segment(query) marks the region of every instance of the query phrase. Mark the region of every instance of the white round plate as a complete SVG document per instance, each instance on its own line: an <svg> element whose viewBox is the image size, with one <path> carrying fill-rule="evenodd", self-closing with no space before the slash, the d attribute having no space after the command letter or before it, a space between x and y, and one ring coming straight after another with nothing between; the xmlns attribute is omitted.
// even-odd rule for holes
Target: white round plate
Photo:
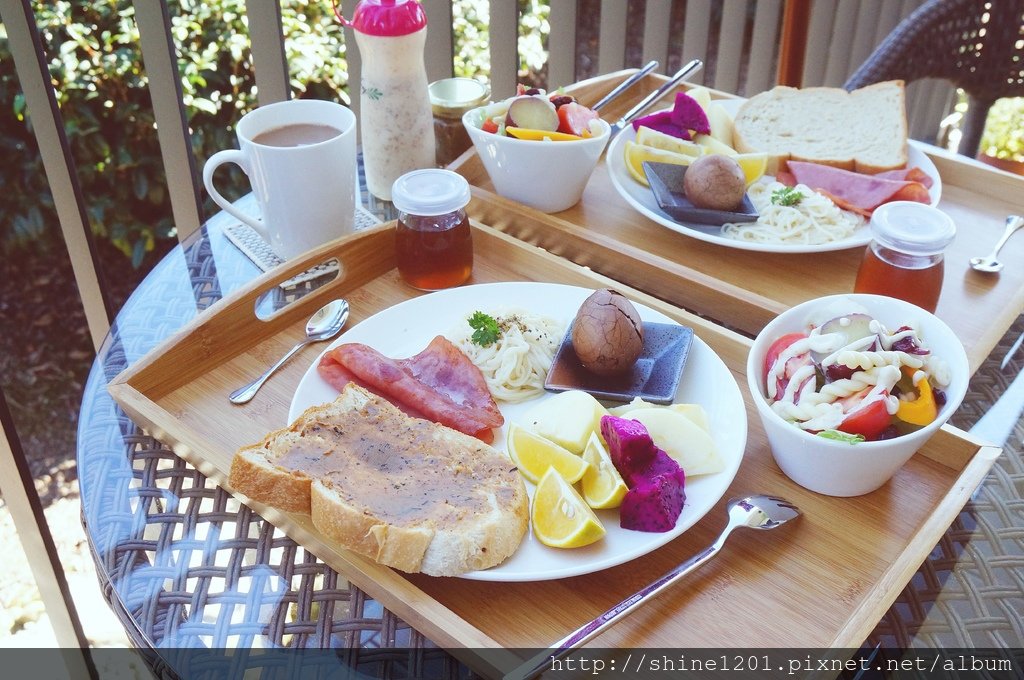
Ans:
<svg viewBox="0 0 1024 680"><path fill-rule="evenodd" d="M712 436L725 463L723 472L686 479L686 503L674 529L665 533L638 532L620 529L618 510L597 510L607 535L592 546L574 549L556 549L542 545L529 529L516 553L503 563L488 570L466 573L463 578L488 581L536 581L581 575L612 567L649 553L677 537L703 517L721 499L738 470L746 443L747 421L743 399L735 379L723 362L700 338L694 337L675 401L701 404L708 414ZM363 342L390 357L403 358L419 353L437 334L448 334L475 311L493 312L505 308L520 308L559 320L568 326L582 302L594 291L589 289L555 284L514 282L465 286L429 294L400 303L370 317L339 337L328 349L345 342ZM288 417L290 423L308 407L333 400L338 394L317 372L318 356L300 382L292 399ZM553 395L547 394L525 403L499 404L506 424L495 432L494 447L504 453L508 423L524 421L525 413ZM673 323L671 319L652 309L636 304L643 321ZM527 487L532 498L534 487L527 481Z"/></svg>
<svg viewBox="0 0 1024 680"><path fill-rule="evenodd" d="M733 239L714 231L677 221L661 210L652 191L633 179L625 165L624 148L626 142L635 140L635 133L632 126L628 126L613 139L607 150L606 165L613 184L620 195L636 210L657 223L690 237L724 246L751 251L781 253L812 253L833 251L865 246L870 240L870 234L867 224L859 228L847 239L816 245L793 245L750 242ZM933 185L929 190L932 206L938 204L942 188L940 176L933 162L922 150L925 146L911 139L908 151L908 166L918 166L933 179ZM719 100L730 114L734 114L742 100Z"/></svg>

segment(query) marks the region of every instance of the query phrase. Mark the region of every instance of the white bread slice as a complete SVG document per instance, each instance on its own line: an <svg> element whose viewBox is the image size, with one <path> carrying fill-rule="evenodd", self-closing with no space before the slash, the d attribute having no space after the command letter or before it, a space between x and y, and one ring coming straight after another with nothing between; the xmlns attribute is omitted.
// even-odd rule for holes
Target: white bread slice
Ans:
<svg viewBox="0 0 1024 680"><path fill-rule="evenodd" d="M904 82L895 80L875 84L849 92L839 88L816 87L801 89L779 86L750 98L739 108L734 121L734 144L740 153L765 152L769 154L769 173L775 173L783 160L809 161L870 174L903 167L907 164L907 127Z"/></svg>
<svg viewBox="0 0 1024 680"><path fill-rule="evenodd" d="M238 450L232 462L229 484L241 494L287 511L309 513L315 527L328 539L381 563L408 572L421 572L433 575L455 575L500 564L517 549L528 527L528 499L522 478L509 458L477 439L432 422L409 417L387 401L350 383L334 402L308 409L288 427L271 433L259 443Z"/></svg>

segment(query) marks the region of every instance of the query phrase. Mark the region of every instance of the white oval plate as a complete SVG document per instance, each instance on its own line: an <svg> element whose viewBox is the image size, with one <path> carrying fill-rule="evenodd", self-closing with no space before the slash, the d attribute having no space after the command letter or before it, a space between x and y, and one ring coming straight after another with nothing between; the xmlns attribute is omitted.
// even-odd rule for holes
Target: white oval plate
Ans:
<svg viewBox="0 0 1024 680"><path fill-rule="evenodd" d="M696 239L738 249L774 253L812 253L833 251L865 246L870 240L870 234L867 224L859 228L848 239L815 245L794 245L750 242L733 239L704 227L678 222L661 210L651 190L633 179L625 165L624 148L626 142L635 140L635 132L630 125L611 141L606 154L606 166L613 184L618 192L634 209L654 221L668 228ZM908 151L908 165L919 167L933 179L933 185L929 190L933 207L939 202L942 188L940 176L933 162L922 150L926 146L911 139ZM732 115L743 100L720 100Z"/></svg>
<svg viewBox="0 0 1024 680"><path fill-rule="evenodd" d="M612 567L649 553L677 537L703 517L722 498L739 468L746 443L747 421L742 395L732 373L708 345L695 336L676 396L676 402L700 403L708 414L712 436L725 463L723 472L686 479L684 508L674 530L664 533L646 533L620 529L618 510L596 511L608 533L602 540L588 547L562 550L542 545L529 530L517 552L503 563L490 569L463 574L466 579L489 581L536 581L581 575ZM465 286L429 294L403 302L374 315L337 338L327 349L348 342L362 342L391 357L402 358L417 354L438 334L448 334L476 310L487 311L516 307L560 320L568 326L582 302L593 290L565 285L525 282L513 282ZM290 423L308 407L333 400L338 394L316 371L318 356L301 380L292 399L288 418ZM550 393L521 404L499 404L506 422L495 434L494 447L504 453L508 423L524 421L525 413L554 395ZM643 321L676 323L656 311L635 303ZM532 499L533 484L526 484Z"/></svg>

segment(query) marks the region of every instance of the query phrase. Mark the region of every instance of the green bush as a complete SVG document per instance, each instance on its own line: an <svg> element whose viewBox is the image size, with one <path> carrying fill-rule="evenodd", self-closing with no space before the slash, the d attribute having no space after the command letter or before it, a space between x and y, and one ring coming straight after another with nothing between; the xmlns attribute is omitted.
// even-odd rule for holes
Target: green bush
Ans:
<svg viewBox="0 0 1024 680"><path fill-rule="evenodd" d="M989 111L980 145L981 151L990 156L1004 160L1024 162L1024 97L999 99Z"/></svg>
<svg viewBox="0 0 1024 680"><path fill-rule="evenodd" d="M33 0L37 23L48 52L49 65L94 233L111 241L138 265L157 239L173 237L174 229L131 0L74 1ZM257 104L243 0L172 0L170 7L174 37L178 45L184 100L198 166L217 150L234 146L233 122ZM37 155L30 125L4 33L0 43L0 148L21 161L0 166L0 183L5 189L0 211L3 251L30 244L47 245L57 221L41 161ZM281 8L292 88L300 96L347 100L347 71L342 33L326 1L291 0ZM234 172L235 195L247 189L239 171Z"/></svg>

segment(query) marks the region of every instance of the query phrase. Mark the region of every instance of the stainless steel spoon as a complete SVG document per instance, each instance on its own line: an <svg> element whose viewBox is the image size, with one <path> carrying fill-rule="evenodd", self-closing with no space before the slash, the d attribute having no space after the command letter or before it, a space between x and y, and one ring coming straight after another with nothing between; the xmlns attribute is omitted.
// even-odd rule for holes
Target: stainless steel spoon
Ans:
<svg viewBox="0 0 1024 680"><path fill-rule="evenodd" d="M270 376L306 345L326 340L334 336L344 327L349 315L349 303L342 298L331 302L319 309L308 321L306 327L306 339L297 344L277 362L258 378L252 382L236 390L229 395L230 401L235 404L244 404L251 400Z"/></svg>
<svg viewBox="0 0 1024 680"><path fill-rule="evenodd" d="M651 584L627 598L590 622L585 624L557 642L548 649L505 676L505 680L524 680L535 677L550 668L553 661L560 659L617 623L645 603L670 587L718 553L733 530L742 527L764 530L773 529L799 516L799 509L783 499L764 495L755 495L740 499L734 499L728 503L729 522L714 543L701 552L682 563Z"/></svg>
<svg viewBox="0 0 1024 680"><path fill-rule="evenodd" d="M1009 215L1006 219L1006 224L1004 232L1002 236L996 244L991 254L984 257L977 257L971 258L970 263L971 267L977 271L989 273L995 273L1001 271L1005 265L997 259L998 253L1012 235L1024 225L1024 217L1016 215Z"/></svg>

